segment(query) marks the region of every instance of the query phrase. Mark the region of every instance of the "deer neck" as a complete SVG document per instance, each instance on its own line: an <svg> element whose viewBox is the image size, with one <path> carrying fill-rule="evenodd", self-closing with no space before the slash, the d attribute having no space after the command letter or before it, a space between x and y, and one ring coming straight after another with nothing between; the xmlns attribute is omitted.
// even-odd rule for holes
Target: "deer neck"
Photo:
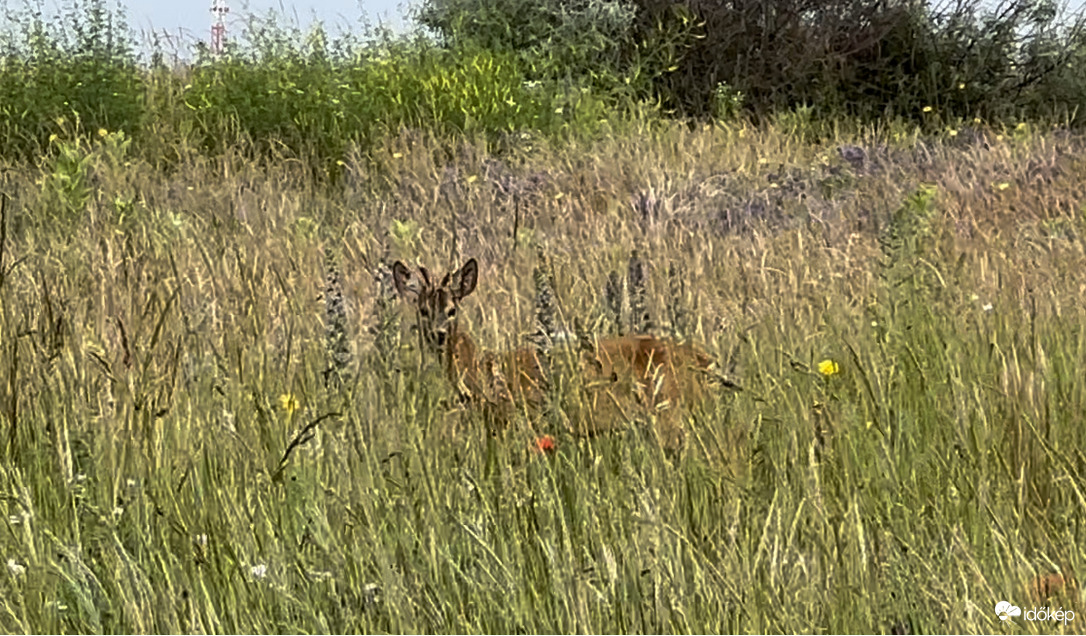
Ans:
<svg viewBox="0 0 1086 636"><path fill-rule="evenodd" d="M470 383L474 381L474 371L477 353L475 344L469 335L458 328L458 324L454 322L450 328L445 349L445 363L447 376L459 389L462 381Z"/></svg>

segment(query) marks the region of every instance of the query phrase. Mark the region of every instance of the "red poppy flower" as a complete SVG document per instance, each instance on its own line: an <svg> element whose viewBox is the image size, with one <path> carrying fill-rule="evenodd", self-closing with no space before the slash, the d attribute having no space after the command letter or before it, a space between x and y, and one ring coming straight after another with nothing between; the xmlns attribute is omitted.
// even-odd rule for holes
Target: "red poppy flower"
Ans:
<svg viewBox="0 0 1086 636"><path fill-rule="evenodd" d="M544 435L536 439L535 444L535 450L540 453L553 454L556 450L556 443L553 437L549 435Z"/></svg>

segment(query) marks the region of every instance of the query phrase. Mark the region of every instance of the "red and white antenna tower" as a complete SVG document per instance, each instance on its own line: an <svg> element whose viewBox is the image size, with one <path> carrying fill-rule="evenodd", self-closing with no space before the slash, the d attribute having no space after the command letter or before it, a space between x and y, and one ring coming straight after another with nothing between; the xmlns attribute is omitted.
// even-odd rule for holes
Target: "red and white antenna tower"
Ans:
<svg viewBox="0 0 1086 636"><path fill-rule="evenodd" d="M215 55L222 55L224 48L226 30L225 23L225 17L229 10L225 0L212 0L211 11L214 17L211 29L211 52Z"/></svg>

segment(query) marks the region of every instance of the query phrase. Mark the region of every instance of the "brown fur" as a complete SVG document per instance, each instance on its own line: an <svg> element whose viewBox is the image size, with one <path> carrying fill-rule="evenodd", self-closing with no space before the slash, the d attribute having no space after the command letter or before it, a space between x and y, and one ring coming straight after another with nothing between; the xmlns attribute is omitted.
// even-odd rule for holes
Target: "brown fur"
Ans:
<svg viewBox="0 0 1086 636"><path fill-rule="evenodd" d="M1061 567L1061 571L1053 572L1037 576L1026 584L1026 593L1029 599L1035 604L1039 605L1056 598L1076 599L1078 592L1078 583L1070 566L1065 564Z"/></svg>
<svg viewBox="0 0 1086 636"><path fill-rule="evenodd" d="M653 416L662 443L669 448L680 447L685 439L680 407L704 399L707 374L712 359L690 345L645 334L595 340L575 356L581 402L570 407L572 433L583 436L592 436L624 428L638 416ZM420 331L429 347L443 356L447 374L464 400L488 413L497 425L506 423L516 408L535 409L543 402L548 379L535 349L525 348L501 352L479 351L470 335L460 330L455 315L460 302L474 290L478 275L477 262L472 258L459 270L447 274L436 284L424 267L417 277L399 261L392 268L398 292L417 309Z"/></svg>

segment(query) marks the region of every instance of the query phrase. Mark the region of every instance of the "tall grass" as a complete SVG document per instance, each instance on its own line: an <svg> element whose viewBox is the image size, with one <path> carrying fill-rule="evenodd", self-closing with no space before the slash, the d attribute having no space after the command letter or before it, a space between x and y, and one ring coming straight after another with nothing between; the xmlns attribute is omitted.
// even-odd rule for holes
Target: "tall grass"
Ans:
<svg viewBox="0 0 1086 636"><path fill-rule="evenodd" d="M480 137L444 152L447 142L410 132L388 139L381 164L348 158L339 189L318 188L310 171L294 163L190 157L165 172L125 150L116 133L69 145L54 163L5 165L0 190L7 195L0 241L0 515L0 629L9 632L633 632L998 631L995 602L1081 609L1078 591L1031 599L1026 580L1061 567L1083 572L1084 460L1084 178L1082 139L1029 131L935 139L869 132L812 145L781 128L656 126L637 134L491 154ZM484 265L481 287L462 307L461 323L486 348L520 347L534 328L537 249L545 256L560 319L606 329L608 271L623 271L634 248L644 262L644 304L660 330L672 327L674 297L685 297L684 336L711 352L733 384L687 413L690 434L684 452L670 457L636 427L623 434L583 441L524 417L502 434L488 435L480 415L460 409L438 365L420 352L411 314L388 299L386 265L397 258L440 266L474 255ZM544 429L557 438L554 454L536 452L533 440ZM1048 633L1056 627L1018 620L1018 629ZM668 279L671 266L683 272L683 290Z"/></svg>

